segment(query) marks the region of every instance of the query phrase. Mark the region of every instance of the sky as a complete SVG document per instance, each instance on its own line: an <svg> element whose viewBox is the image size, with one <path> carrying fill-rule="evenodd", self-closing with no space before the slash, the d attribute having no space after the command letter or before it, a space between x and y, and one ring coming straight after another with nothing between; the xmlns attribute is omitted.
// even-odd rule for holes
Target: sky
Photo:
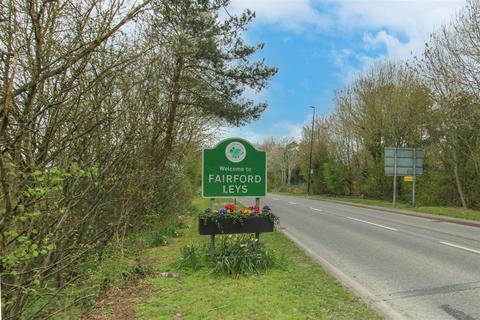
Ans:
<svg viewBox="0 0 480 320"><path fill-rule="evenodd" d="M256 19L250 25L244 36L250 44L265 43L264 49L254 57L258 59L264 59L268 65L278 67L279 71L271 81L267 89L259 93L247 90L244 96L257 101L267 102L269 106L259 120L239 128L226 128L222 138L241 137L257 144L269 137L292 137L297 139L301 137L302 127L311 122L313 110L308 106L315 106L317 114L326 116L334 111L333 97L335 90L341 89L360 72L366 70L376 62L386 59L397 61L403 61L416 55L421 55L429 36L443 25L448 24L465 4L465 0L232 0L228 10L230 14L240 13L248 8L256 12Z"/></svg>

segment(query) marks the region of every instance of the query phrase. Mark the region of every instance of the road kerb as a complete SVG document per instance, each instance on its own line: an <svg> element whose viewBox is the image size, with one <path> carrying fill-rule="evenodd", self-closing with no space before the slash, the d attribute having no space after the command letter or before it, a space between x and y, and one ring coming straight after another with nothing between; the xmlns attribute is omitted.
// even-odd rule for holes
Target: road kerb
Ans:
<svg viewBox="0 0 480 320"><path fill-rule="evenodd" d="M369 290L334 266L326 260L303 244L302 242L286 230L284 229L280 231L282 232L293 242L321 265L327 273L338 280L347 288L373 308L378 312L386 317L386 318L394 320L406 320L408 318L401 314L390 306L387 302L381 300L377 300L374 295Z"/></svg>

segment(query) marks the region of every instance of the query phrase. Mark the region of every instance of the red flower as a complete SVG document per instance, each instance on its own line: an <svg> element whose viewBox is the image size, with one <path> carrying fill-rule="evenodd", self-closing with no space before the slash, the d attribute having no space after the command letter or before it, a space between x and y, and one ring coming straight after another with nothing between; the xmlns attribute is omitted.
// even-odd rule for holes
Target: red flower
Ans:
<svg viewBox="0 0 480 320"><path fill-rule="evenodd" d="M235 213L236 208L237 207L233 204L228 204L224 206L224 208L233 213L234 211Z"/></svg>

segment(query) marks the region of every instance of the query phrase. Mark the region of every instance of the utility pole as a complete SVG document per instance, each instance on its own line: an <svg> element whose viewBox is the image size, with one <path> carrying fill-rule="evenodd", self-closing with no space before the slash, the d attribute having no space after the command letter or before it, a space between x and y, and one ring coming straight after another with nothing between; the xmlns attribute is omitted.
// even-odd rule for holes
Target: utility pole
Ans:
<svg viewBox="0 0 480 320"><path fill-rule="evenodd" d="M0 277L0 320L2 320L3 309L2 308L2 297L1 286L2 286L1 279L1 275Z"/></svg>
<svg viewBox="0 0 480 320"><path fill-rule="evenodd" d="M416 148L413 148L413 172L412 191L412 207L415 207L416 199L415 200L416 184Z"/></svg>
<svg viewBox="0 0 480 320"><path fill-rule="evenodd" d="M398 149L399 148L395 147L394 152L394 167L393 186L393 208L396 208L397 188L397 157Z"/></svg>
<svg viewBox="0 0 480 320"><path fill-rule="evenodd" d="M313 112L312 124L311 133L310 152L309 163L308 181L307 183L307 195L311 194L310 193L311 185L312 165L313 144L314 132L315 111L315 106L311 106L309 107L313 109Z"/></svg>

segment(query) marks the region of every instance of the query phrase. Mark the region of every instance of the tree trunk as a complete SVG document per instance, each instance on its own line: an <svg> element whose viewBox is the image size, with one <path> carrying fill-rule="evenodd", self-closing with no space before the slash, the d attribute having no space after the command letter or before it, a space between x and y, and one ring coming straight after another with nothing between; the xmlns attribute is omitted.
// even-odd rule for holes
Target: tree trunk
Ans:
<svg viewBox="0 0 480 320"><path fill-rule="evenodd" d="M454 166L454 172L457 189L462 205L463 208L468 209L468 206L465 197L463 189L463 186L459 175L458 168L458 163L457 156L455 152L453 152Z"/></svg>
<svg viewBox="0 0 480 320"><path fill-rule="evenodd" d="M291 180L292 170L289 165L289 168L287 170L287 185L290 186L291 184Z"/></svg>
<svg viewBox="0 0 480 320"><path fill-rule="evenodd" d="M163 166L173 146L175 138L175 131L174 133L177 111L180 102L181 84L181 80L184 64L184 58L180 53L176 60L175 64L175 68L173 78L171 100L168 113L167 120L167 127L163 144L164 145L162 151L160 155L160 159L159 164Z"/></svg>

